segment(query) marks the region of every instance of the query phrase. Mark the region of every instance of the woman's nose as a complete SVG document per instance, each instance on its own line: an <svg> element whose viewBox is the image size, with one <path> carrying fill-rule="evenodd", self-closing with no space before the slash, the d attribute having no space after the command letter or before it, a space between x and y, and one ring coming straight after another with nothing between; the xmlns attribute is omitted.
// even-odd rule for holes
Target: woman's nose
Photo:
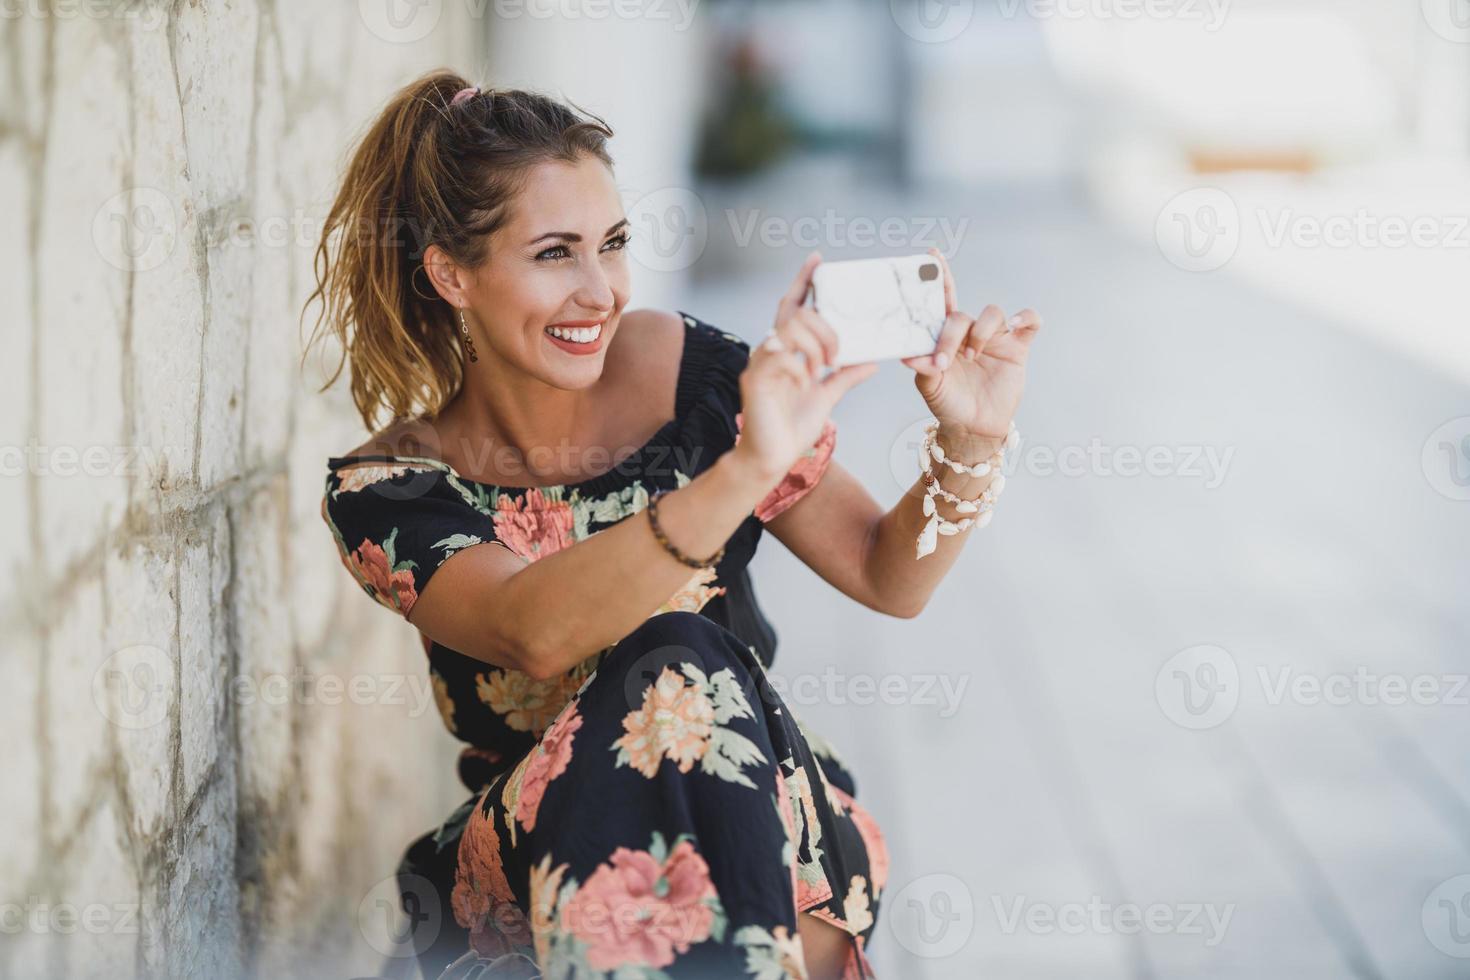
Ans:
<svg viewBox="0 0 1470 980"><path fill-rule="evenodd" d="M606 274L601 268L594 267L585 273L574 295L574 299L578 305L589 310L608 311L612 309L615 303L615 292Z"/></svg>

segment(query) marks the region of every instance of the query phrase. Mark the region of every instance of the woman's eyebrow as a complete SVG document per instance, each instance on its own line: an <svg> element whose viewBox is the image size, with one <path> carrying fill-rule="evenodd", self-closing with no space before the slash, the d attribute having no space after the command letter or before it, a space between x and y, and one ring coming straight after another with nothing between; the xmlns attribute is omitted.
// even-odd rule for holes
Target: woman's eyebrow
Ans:
<svg viewBox="0 0 1470 980"><path fill-rule="evenodd" d="M582 239L580 235L572 232L559 231L546 233L530 241L526 245L533 245L547 239L559 239L569 242L580 242ZM604 238L611 235L622 227L629 224L629 220L625 217L609 228L604 234Z"/></svg>

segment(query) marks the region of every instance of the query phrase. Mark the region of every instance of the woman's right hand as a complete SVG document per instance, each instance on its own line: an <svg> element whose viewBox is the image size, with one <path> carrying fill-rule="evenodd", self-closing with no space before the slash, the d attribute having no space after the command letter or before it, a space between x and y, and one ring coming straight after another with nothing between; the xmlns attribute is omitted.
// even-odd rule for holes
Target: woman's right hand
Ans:
<svg viewBox="0 0 1470 980"><path fill-rule="evenodd" d="M832 327L815 311L803 306L820 253L810 252L778 306L772 335L780 338L783 350L772 350L762 342L754 346L740 379L742 415L739 439L733 451L774 486L818 439L836 403L853 387L877 372L877 361L835 368L825 379L818 380L824 366L829 365L837 353L838 338Z"/></svg>

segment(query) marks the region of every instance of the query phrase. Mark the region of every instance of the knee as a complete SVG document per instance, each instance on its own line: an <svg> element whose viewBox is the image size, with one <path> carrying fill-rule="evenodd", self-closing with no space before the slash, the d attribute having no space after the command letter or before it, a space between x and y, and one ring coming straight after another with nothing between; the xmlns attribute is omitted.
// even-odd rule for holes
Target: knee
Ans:
<svg viewBox="0 0 1470 980"><path fill-rule="evenodd" d="M727 669L752 704L768 684L757 656L732 633L706 616L682 610L653 615L612 648L597 668L598 676L620 686L633 704L640 702L642 690L654 684L666 668L671 668L696 681L695 671L707 678Z"/></svg>

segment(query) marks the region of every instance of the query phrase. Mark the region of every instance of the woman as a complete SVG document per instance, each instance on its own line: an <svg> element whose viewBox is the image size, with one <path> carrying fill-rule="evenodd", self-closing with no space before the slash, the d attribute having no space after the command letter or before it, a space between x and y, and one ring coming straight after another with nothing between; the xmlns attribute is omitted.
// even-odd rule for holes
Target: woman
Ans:
<svg viewBox="0 0 1470 980"><path fill-rule="evenodd" d="M877 369L871 362L822 374L837 350L833 329L801 304L819 256L809 256L779 304L771 339L755 348L691 315L626 309L628 237L600 120L528 91L484 91L443 70L400 90L356 149L317 251L317 290L327 331L343 343L355 403L369 432L385 410L391 423L354 451L329 459L323 510L345 564L368 594L420 630L443 722L466 743L459 770L472 795L444 825L411 845L399 872L424 974L656 977L871 978L867 954L889 861L883 838L839 756L786 706L766 682L776 637L757 608L745 568L767 528L833 587L872 609L907 618L921 610L997 492L980 461L998 462L1019 397L1035 315L959 314L946 264L948 318L936 354L904 360L939 424L932 438L950 461L886 512L832 459L834 403Z"/></svg>

